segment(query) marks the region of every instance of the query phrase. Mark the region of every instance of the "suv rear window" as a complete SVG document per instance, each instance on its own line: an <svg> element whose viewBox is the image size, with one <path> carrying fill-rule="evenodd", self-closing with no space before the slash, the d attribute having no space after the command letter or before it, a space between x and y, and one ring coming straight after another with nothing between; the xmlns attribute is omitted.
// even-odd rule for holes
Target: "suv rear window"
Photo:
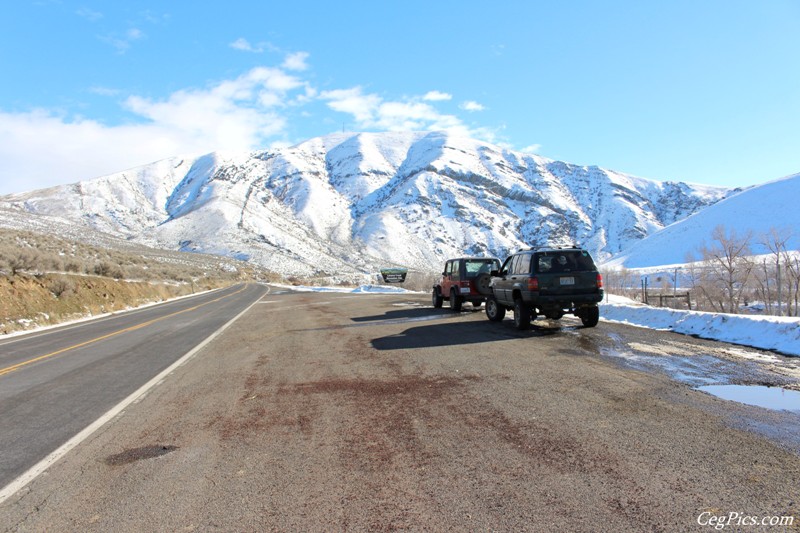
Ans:
<svg viewBox="0 0 800 533"><path fill-rule="evenodd" d="M493 270L499 270L500 266L499 261L495 259L469 259L465 261L466 278L473 278L483 273L489 273Z"/></svg>
<svg viewBox="0 0 800 533"><path fill-rule="evenodd" d="M596 267L590 255L586 251L574 250L558 250L552 251L536 253L534 262L537 273L595 271Z"/></svg>

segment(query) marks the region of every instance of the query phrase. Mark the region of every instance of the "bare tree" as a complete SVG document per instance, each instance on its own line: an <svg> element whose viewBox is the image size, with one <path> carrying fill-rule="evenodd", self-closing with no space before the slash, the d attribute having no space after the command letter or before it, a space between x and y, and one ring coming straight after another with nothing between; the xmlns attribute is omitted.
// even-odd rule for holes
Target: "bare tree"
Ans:
<svg viewBox="0 0 800 533"><path fill-rule="evenodd" d="M775 268L773 274L777 301L776 314L780 317L783 313L783 280L782 263L786 255L788 242L792 236L791 229L784 229L780 230L773 227L766 234L762 236L761 242L766 248L770 250ZM769 283L770 278L765 259L764 264L766 299L768 311L770 310L772 301L772 296Z"/></svg>
<svg viewBox="0 0 800 533"><path fill-rule="evenodd" d="M640 287L638 281L640 275L625 268L603 268L601 272L604 282L605 291L610 294L619 295L633 298L638 296Z"/></svg>
<svg viewBox="0 0 800 533"><path fill-rule="evenodd" d="M750 244L752 237L750 232L742 236L737 235L735 230L727 231L724 226L719 225L712 231L712 245L701 245L700 252L706 267L703 273L703 281L700 288L713 308L718 311L737 314L748 284L751 280L754 264L750 259Z"/></svg>
<svg viewBox="0 0 800 533"><path fill-rule="evenodd" d="M787 251L784 254L784 259L783 263L785 267L787 275L787 313L788 316L800 316L800 255Z"/></svg>

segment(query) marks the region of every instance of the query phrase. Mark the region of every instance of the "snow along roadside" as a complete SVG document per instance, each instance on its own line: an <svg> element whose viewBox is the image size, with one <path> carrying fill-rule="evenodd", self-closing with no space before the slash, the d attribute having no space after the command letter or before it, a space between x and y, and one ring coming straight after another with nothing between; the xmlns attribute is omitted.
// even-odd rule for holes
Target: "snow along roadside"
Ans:
<svg viewBox="0 0 800 533"><path fill-rule="evenodd" d="M790 356L800 356L800 317L787 317L740 315L655 308L636 303L624 297L609 295L608 301L600 304L602 319L615 322L654 329L665 330L767 350L773 350Z"/></svg>

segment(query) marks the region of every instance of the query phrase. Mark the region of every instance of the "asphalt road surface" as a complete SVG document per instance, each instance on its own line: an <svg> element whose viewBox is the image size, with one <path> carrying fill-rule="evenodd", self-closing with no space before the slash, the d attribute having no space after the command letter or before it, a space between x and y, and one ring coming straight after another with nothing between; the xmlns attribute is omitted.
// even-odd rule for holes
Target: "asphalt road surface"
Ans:
<svg viewBox="0 0 800 533"><path fill-rule="evenodd" d="M148 393L111 420L0 505L0 528L16 531L710 531L724 519L727 530L794 531L800 529L800 415L721 400L693 388L707 376L724 376L731 382L798 386L790 365L737 361L741 347L601 322L597 328L583 329L575 319L537 322L531 331L516 332L510 320L491 324L482 313L431 309L427 295L369 295L285 292L274 289ZM8 387L8 380L34 368L0 376L0 388ZM155 360L133 366L153 366L153 375L167 363ZM77 413L51 414L52 426ZM54 387L43 387L28 396L48 395ZM119 366L108 374L133 372L133 368ZM154 337L150 351L166 352ZM6 398L2 398L2 418L6 433ZM37 410L61 409L45 401ZM216 325L194 324L208 334ZM90 370L75 365L75 376ZM161 343L173 336L163 331Z"/></svg>
<svg viewBox="0 0 800 533"><path fill-rule="evenodd" d="M0 487L4 487L93 422L197 345L265 293L266 288L252 285L212 292L93 321L0 341L0 418L2 425L0 436Z"/></svg>

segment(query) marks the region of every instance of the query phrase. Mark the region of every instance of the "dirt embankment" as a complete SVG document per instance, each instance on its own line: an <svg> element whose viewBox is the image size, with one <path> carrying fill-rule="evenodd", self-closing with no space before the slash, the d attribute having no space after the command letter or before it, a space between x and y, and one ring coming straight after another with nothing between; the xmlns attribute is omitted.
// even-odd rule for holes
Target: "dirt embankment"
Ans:
<svg viewBox="0 0 800 533"><path fill-rule="evenodd" d="M133 281L118 280L106 277L64 274L44 274L32 276L24 275L0 276L0 335L8 333L114 311L118 311L148 303L229 285L233 281L208 279L201 282Z"/></svg>

